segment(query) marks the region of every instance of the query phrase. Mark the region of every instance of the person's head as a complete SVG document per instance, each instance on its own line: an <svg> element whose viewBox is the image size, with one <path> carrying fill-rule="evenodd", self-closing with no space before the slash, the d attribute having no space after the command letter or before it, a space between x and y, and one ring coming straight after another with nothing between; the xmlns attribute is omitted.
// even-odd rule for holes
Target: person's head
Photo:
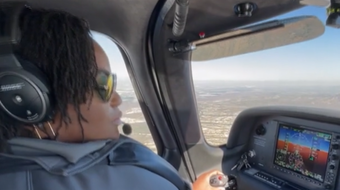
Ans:
<svg viewBox="0 0 340 190"><path fill-rule="evenodd" d="M44 72L49 79L52 90L52 94L56 102L55 111L55 116L53 120L44 124L44 128L36 131L34 127L12 122L5 113L0 112L0 140L2 145L9 139L20 136L37 138L40 136L43 138L55 139L52 131L56 132L56 140L67 142L79 142L103 139L114 139L119 137L118 126L120 122L121 113L117 107L121 104L121 98L114 89L111 94L106 94L107 90L105 87L107 80L111 75L111 71L108 58L99 44L92 39L88 23L82 19L61 11L45 10L26 10L22 15L20 26L22 34L20 46L16 55L35 64ZM50 130L49 123L54 129Z"/></svg>

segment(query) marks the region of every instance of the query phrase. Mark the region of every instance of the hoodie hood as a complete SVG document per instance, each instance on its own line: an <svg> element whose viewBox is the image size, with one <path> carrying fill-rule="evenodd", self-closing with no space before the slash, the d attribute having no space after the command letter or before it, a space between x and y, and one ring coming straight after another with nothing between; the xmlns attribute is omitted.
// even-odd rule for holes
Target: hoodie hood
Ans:
<svg viewBox="0 0 340 190"><path fill-rule="evenodd" d="M67 176L87 169L102 160L101 158L106 157L109 153L113 146L120 144L118 141L106 140L95 141L84 143L65 143L56 141L48 140L44 140L28 138L15 138L8 141L9 151L5 153L0 153L0 157L12 158L25 160L32 161L43 167L47 171L54 174Z"/></svg>

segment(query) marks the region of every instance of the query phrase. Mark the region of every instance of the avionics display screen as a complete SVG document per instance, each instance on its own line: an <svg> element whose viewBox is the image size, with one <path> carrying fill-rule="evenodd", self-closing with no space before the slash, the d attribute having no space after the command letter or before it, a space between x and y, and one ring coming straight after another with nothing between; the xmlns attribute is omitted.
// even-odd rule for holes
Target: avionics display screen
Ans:
<svg viewBox="0 0 340 190"><path fill-rule="evenodd" d="M322 182L324 181L327 165L330 144L332 136L326 133L313 131L295 127L280 124L277 138L276 151L274 160L274 164L282 167L305 176L309 177L315 180Z"/></svg>

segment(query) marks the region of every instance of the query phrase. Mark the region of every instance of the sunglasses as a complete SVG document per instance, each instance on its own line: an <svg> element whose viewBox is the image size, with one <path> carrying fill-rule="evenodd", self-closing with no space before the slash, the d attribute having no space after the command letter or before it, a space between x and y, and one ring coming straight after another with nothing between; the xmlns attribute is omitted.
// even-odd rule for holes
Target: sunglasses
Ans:
<svg viewBox="0 0 340 190"><path fill-rule="evenodd" d="M110 101L111 98L113 93L116 89L117 85L117 78L116 74L107 72L108 71L99 70L96 78L98 86L97 90L96 90L103 101L106 102Z"/></svg>

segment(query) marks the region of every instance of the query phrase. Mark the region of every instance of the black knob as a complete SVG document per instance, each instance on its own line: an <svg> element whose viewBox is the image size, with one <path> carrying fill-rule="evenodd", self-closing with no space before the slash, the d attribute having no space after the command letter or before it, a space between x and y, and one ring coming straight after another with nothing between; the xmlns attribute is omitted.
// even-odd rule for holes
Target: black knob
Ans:
<svg viewBox="0 0 340 190"><path fill-rule="evenodd" d="M332 155L331 158L333 160L337 160L338 158L338 156L336 155Z"/></svg>
<svg viewBox="0 0 340 190"><path fill-rule="evenodd" d="M340 145L339 147L339 144L333 144L332 147L332 149L339 149Z"/></svg>
<svg viewBox="0 0 340 190"><path fill-rule="evenodd" d="M325 189L331 189L332 186L328 184L326 184L325 187Z"/></svg>
<svg viewBox="0 0 340 190"><path fill-rule="evenodd" d="M329 167L330 169L334 169L336 167L334 165L330 165Z"/></svg>
<svg viewBox="0 0 340 190"><path fill-rule="evenodd" d="M260 136L264 135L266 132L266 128L262 125L261 125L257 127L255 133Z"/></svg>
<svg viewBox="0 0 340 190"><path fill-rule="evenodd" d="M256 9L257 8L256 4L249 2L244 2L246 3L241 3L234 6L234 10L236 15L239 17L251 17L253 13Z"/></svg>

